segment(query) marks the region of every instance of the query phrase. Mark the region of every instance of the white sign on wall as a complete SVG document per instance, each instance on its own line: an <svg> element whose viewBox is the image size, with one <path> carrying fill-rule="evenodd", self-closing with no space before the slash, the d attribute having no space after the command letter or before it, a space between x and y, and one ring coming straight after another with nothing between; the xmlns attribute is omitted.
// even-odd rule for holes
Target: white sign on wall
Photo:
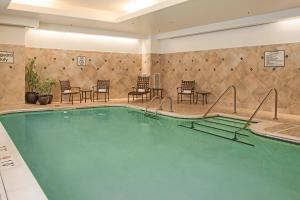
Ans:
<svg viewBox="0 0 300 200"><path fill-rule="evenodd" d="M284 67L285 65L285 52L284 50L281 50L277 51L266 51L265 54L264 59L265 57L265 67Z"/></svg>
<svg viewBox="0 0 300 200"><path fill-rule="evenodd" d="M0 51L0 63L4 63L13 64L14 62L14 52L12 52Z"/></svg>
<svg viewBox="0 0 300 200"><path fill-rule="evenodd" d="M86 66L86 57L84 56L78 56L77 59L77 65L80 66Z"/></svg>

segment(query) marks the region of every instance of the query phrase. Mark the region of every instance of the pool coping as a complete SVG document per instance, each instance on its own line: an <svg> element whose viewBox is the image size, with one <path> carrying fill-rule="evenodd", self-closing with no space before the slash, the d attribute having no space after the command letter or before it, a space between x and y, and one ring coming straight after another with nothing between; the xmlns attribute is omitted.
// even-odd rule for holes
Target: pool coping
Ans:
<svg viewBox="0 0 300 200"><path fill-rule="evenodd" d="M0 186L0 197L4 200L14 200L46 200L48 199L37 181L8 134L1 122L0 123L0 147L6 146L7 150L4 155L0 148L0 161L1 161L0 170L1 179ZM64 110L85 109L91 108L112 107L121 107L130 108L142 111L146 110L144 107L133 105L117 103L119 104L99 105L95 106L93 105L70 107L55 107L19 109L0 111L0 115L16 113L31 112L54 111ZM250 125L249 128L254 134L268 138L296 144L300 144L300 138L281 134L264 131L264 128L270 124L270 121L258 119L255 123ZM192 115L175 113L176 112L170 112L159 110L158 109L157 114L182 119L199 119L203 117L203 114ZM221 116L234 118L244 120L248 120L248 118L239 116L232 114L216 113L212 113L208 116ZM2 165L2 161L6 159L11 159L15 166L9 166L5 169ZM149 112L155 113L156 109L148 109ZM21 180L19 176L23 176Z"/></svg>

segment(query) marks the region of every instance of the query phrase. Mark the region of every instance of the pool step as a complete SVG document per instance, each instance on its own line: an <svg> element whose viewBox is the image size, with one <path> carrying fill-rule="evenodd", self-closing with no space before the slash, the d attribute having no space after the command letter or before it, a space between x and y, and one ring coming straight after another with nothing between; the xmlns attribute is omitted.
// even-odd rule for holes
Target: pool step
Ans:
<svg viewBox="0 0 300 200"><path fill-rule="evenodd" d="M204 129L210 129L210 130L219 132L224 133L224 132L229 133L234 136L235 133L239 134L237 135L246 136L250 136L241 132L243 131L240 131L240 128L235 128L231 130L230 130L227 128L223 128L217 127L210 125L205 124L202 122L197 122L193 124L196 125L197 125L203 128Z"/></svg>
<svg viewBox="0 0 300 200"><path fill-rule="evenodd" d="M245 124L247 121L246 120L238 119L231 118L219 116L215 117L214 118L214 119L219 120L231 122L242 124Z"/></svg>
<svg viewBox="0 0 300 200"><path fill-rule="evenodd" d="M201 119L200 121L204 121L220 125L222 125L234 128L243 128L245 124L239 123L238 124L234 122L231 122L219 119L211 118L203 118L205 119Z"/></svg>
<svg viewBox="0 0 300 200"><path fill-rule="evenodd" d="M158 120L159 118L159 116L154 113L148 112L147 112L143 115L146 117L147 117Z"/></svg>
<svg viewBox="0 0 300 200"><path fill-rule="evenodd" d="M245 129L243 129L244 125L245 125L245 121L225 118L225 119L214 117L208 117L210 118L206 118L191 122L192 121L179 125L179 126L191 129L195 131L212 135L217 137L226 139L252 146L255 146L247 141L249 140L245 140L245 137L249 137L249 132Z"/></svg>
<svg viewBox="0 0 300 200"><path fill-rule="evenodd" d="M221 138L235 142L251 146L255 146L255 145L248 142L247 140L243 139L243 137L235 137L233 133L229 134L227 133L226 135L215 132L212 132L207 130L199 129L197 128L184 125L179 125L179 126L190 129L194 131L195 131L211 135L216 137Z"/></svg>

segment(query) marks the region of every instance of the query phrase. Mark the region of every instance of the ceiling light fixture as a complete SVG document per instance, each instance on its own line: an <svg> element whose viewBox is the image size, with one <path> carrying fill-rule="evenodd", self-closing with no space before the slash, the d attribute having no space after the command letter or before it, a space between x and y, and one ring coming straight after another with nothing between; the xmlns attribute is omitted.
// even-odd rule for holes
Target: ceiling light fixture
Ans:
<svg viewBox="0 0 300 200"><path fill-rule="evenodd" d="M151 6L153 5L158 1L152 0L133 0L131 1L123 7L123 9L126 13L130 13L146 8Z"/></svg>
<svg viewBox="0 0 300 200"><path fill-rule="evenodd" d="M40 6L48 6L53 4L53 0L11 0L11 3L23 4L25 5Z"/></svg>

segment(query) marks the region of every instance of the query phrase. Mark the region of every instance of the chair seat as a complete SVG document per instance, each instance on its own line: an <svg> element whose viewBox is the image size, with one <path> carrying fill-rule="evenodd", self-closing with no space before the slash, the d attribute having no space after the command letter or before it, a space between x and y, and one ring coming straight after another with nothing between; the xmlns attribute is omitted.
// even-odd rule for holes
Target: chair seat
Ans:
<svg viewBox="0 0 300 200"><path fill-rule="evenodd" d="M146 94L150 92L148 91L140 92L136 91L132 91L127 94L129 95L137 95Z"/></svg>
<svg viewBox="0 0 300 200"><path fill-rule="evenodd" d="M62 94L67 94L65 95L70 94L78 94L80 92L73 92L70 90L62 92Z"/></svg>
<svg viewBox="0 0 300 200"><path fill-rule="evenodd" d="M106 89L99 89L96 91L93 92L95 93L108 93L108 90Z"/></svg>

